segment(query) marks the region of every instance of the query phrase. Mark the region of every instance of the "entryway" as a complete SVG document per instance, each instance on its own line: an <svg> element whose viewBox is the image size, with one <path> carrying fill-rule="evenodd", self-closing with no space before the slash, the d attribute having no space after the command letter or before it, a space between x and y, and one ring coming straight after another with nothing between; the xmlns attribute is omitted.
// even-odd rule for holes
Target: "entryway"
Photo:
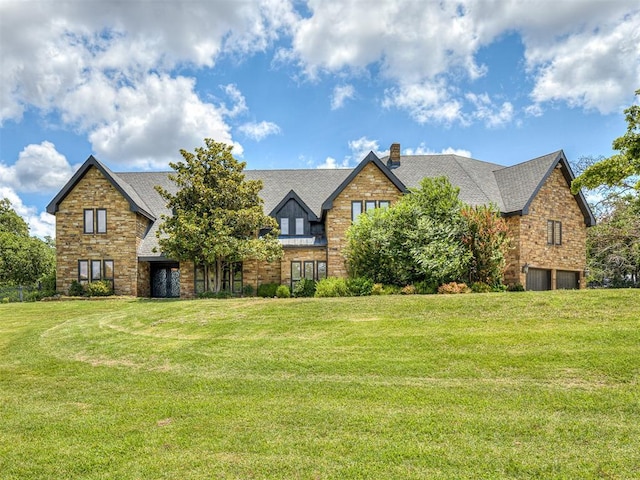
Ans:
<svg viewBox="0 0 640 480"><path fill-rule="evenodd" d="M180 272L178 263L151 263L151 296L155 298L180 298Z"/></svg>

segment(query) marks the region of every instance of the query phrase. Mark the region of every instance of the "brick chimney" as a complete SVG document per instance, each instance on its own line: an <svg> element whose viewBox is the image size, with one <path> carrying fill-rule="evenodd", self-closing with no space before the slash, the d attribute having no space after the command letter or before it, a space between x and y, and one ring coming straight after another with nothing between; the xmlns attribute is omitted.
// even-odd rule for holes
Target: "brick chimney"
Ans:
<svg viewBox="0 0 640 480"><path fill-rule="evenodd" d="M390 147L390 153L389 158L386 165L390 168L395 168L400 166L400 154L401 148L399 143L393 143Z"/></svg>

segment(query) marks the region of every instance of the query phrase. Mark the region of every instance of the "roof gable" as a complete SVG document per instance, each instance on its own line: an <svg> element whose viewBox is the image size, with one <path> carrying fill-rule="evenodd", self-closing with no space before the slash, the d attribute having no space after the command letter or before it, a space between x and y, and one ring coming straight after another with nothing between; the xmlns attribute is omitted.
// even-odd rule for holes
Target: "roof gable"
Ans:
<svg viewBox="0 0 640 480"><path fill-rule="evenodd" d="M314 221L318 221L319 219L313 211L309 207L296 193L293 188L270 212L268 215L276 217L275 216L280 209L290 200L294 200L307 214L309 220Z"/></svg>
<svg viewBox="0 0 640 480"><path fill-rule="evenodd" d="M347 177L322 204L322 211L330 210L333 206L333 202L337 197L357 176L368 164L373 163L401 192L406 192L407 189L403 182L390 171L375 154L371 151L360 163L357 167L353 169Z"/></svg>
<svg viewBox="0 0 640 480"><path fill-rule="evenodd" d="M503 213L507 216L528 214L531 204L556 167L559 167L569 187L575 177L563 151L561 150L556 152L509 167L503 168L494 172L501 192L505 207ZM587 226L595 226L595 219L582 192L578 192L574 197L583 215Z"/></svg>
<svg viewBox="0 0 640 480"><path fill-rule="evenodd" d="M150 212L152 211L133 188L111 171L91 154L88 158L56 196L49 204L46 209L48 213L55 214L58 210L60 204L84 177L91 167L95 167L116 189L129 203L131 211L138 213L153 221L157 218Z"/></svg>

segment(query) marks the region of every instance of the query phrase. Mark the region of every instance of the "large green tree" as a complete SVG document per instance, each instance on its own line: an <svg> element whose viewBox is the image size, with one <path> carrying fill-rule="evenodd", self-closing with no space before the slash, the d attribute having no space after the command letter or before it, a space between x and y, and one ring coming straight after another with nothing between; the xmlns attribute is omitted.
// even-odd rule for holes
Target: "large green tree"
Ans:
<svg viewBox="0 0 640 480"><path fill-rule="evenodd" d="M575 195L581 188L594 189L602 185L613 187L624 187L628 189L635 189L637 194L640 190L640 103L631 106L624 111L627 124L627 132L613 141L613 149L619 152L608 158L603 159L587 167L572 183L572 190ZM635 92L635 96L640 96L640 89Z"/></svg>
<svg viewBox="0 0 640 480"><path fill-rule="evenodd" d="M13 209L10 201L7 198L0 200L0 285L32 285L55 270L55 250L50 240L45 241L29 235L29 226Z"/></svg>
<svg viewBox="0 0 640 480"><path fill-rule="evenodd" d="M204 147L197 147L194 153L180 150L183 160L169 165L176 172L169 176L178 188L175 194L158 186L158 191L174 214L164 217L158 232L159 246L166 255L180 261L192 261L199 265L204 264L216 270L215 292L221 289L221 271L223 262L236 262L251 259L271 261L282 257L282 248L277 238L278 234L277 222L263 212L263 202L259 195L262 185L261 181L245 179L243 171L246 165L233 157L231 146L206 138Z"/></svg>
<svg viewBox="0 0 640 480"><path fill-rule="evenodd" d="M423 179L419 188L413 189L393 206L388 209L377 210L372 214L361 215L347 232L348 243L346 251L347 263L350 275L366 277L376 282L403 285L424 281L437 285L450 281L464 279L470 255L462 240L464 224L460 211L462 205L458 197L459 191L444 177Z"/></svg>

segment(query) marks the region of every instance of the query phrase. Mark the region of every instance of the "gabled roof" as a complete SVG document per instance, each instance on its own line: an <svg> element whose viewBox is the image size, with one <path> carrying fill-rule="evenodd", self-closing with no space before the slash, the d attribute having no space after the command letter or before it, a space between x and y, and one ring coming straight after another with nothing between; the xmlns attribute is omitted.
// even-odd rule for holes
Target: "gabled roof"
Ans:
<svg viewBox="0 0 640 480"><path fill-rule="evenodd" d="M48 213L55 214L58 210L60 204L84 176L91 167L95 167L122 195L128 201L131 211L138 213L153 221L156 219L151 210L137 192L137 191L111 171L104 165L91 155L79 169L75 173L54 199L50 202L46 209Z"/></svg>
<svg viewBox="0 0 640 480"><path fill-rule="evenodd" d="M353 180L368 164L372 163L377 166L384 175L402 192L406 192L407 189L403 182L395 175L391 171L375 154L371 151L350 173L344 180L322 204L322 209L323 211L331 209L333 206L333 202L335 199Z"/></svg>
<svg viewBox="0 0 640 480"><path fill-rule="evenodd" d="M311 209L307 205L296 193L294 190L290 190L288 194L282 199L283 200L271 210L268 215L275 216L280 209L290 200L292 199L298 203L303 209L307 213L309 220L314 221L318 221L319 219Z"/></svg>
<svg viewBox="0 0 640 480"><path fill-rule="evenodd" d="M503 213L507 216L528 214L530 205L555 168L559 166L563 175L569 186L575 177L563 151L561 150L509 167L505 167L495 172L496 181L501 192L504 203ZM580 192L574 196L583 215L587 226L595 226L595 219L582 192Z"/></svg>

